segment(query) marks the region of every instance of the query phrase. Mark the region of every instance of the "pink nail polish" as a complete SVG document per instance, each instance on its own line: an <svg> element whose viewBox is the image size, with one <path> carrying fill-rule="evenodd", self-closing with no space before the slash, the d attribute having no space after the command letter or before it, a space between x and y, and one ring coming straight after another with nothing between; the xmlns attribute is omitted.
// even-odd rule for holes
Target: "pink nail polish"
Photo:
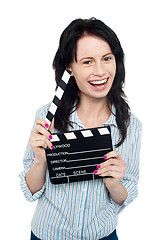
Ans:
<svg viewBox="0 0 160 240"><path fill-rule="evenodd" d="M97 169L101 168L100 167L100 165L97 165Z"/></svg>
<svg viewBox="0 0 160 240"><path fill-rule="evenodd" d="M95 170L94 173L95 174L99 171Z"/></svg>
<svg viewBox="0 0 160 240"><path fill-rule="evenodd" d="M107 159L107 156L105 154L104 159Z"/></svg>
<svg viewBox="0 0 160 240"><path fill-rule="evenodd" d="M46 123L45 126L47 128L50 126Z"/></svg>
<svg viewBox="0 0 160 240"><path fill-rule="evenodd" d="M54 146L51 146L52 151L54 148Z"/></svg>
<svg viewBox="0 0 160 240"><path fill-rule="evenodd" d="M53 136L49 135L49 139L52 139L52 137Z"/></svg>

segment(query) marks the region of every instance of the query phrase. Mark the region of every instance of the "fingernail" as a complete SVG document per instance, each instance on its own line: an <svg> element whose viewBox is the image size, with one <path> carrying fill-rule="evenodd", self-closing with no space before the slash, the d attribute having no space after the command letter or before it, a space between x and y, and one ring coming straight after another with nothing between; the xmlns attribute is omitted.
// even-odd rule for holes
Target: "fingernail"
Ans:
<svg viewBox="0 0 160 240"><path fill-rule="evenodd" d="M107 159L107 156L105 154L104 159Z"/></svg>
<svg viewBox="0 0 160 240"><path fill-rule="evenodd" d="M49 135L49 139L52 139L52 137L53 136Z"/></svg>
<svg viewBox="0 0 160 240"><path fill-rule="evenodd" d="M46 123L45 126L47 128L50 126Z"/></svg>
<svg viewBox="0 0 160 240"><path fill-rule="evenodd" d="M101 168L100 167L100 165L97 165L97 169Z"/></svg>
<svg viewBox="0 0 160 240"><path fill-rule="evenodd" d="M95 174L99 171L95 170L94 173Z"/></svg>
<svg viewBox="0 0 160 240"><path fill-rule="evenodd" d="M51 146L52 151L54 148L54 146Z"/></svg>

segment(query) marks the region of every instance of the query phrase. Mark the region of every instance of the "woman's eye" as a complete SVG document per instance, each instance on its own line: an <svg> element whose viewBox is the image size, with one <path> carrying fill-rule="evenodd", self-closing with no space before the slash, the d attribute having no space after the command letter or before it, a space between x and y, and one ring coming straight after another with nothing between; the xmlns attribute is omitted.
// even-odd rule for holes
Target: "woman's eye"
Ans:
<svg viewBox="0 0 160 240"><path fill-rule="evenodd" d="M111 60L111 57L106 57L107 58L103 58L105 59L103 60L107 62Z"/></svg>
<svg viewBox="0 0 160 240"><path fill-rule="evenodd" d="M83 64L89 65L91 62L92 61L87 61L83 62Z"/></svg>

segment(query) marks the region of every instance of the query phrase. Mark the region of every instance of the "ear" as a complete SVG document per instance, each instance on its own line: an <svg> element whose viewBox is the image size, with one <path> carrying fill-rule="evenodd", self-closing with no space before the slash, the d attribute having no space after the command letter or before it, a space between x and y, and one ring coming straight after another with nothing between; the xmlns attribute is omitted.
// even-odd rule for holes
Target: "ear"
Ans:
<svg viewBox="0 0 160 240"><path fill-rule="evenodd" d="M73 76L73 72L71 67L67 67L66 69L70 71L71 71L71 76Z"/></svg>

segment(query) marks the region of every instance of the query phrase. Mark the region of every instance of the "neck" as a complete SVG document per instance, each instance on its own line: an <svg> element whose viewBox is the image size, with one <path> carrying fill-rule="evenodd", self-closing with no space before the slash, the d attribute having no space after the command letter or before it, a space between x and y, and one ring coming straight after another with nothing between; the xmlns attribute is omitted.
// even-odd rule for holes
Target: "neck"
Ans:
<svg viewBox="0 0 160 240"><path fill-rule="evenodd" d="M77 110L77 114L83 123L83 125L87 128L98 127L103 123L108 120L108 119L110 115L110 111L108 107L107 100L106 98L100 99L88 99L82 98L81 97L79 106Z"/></svg>

